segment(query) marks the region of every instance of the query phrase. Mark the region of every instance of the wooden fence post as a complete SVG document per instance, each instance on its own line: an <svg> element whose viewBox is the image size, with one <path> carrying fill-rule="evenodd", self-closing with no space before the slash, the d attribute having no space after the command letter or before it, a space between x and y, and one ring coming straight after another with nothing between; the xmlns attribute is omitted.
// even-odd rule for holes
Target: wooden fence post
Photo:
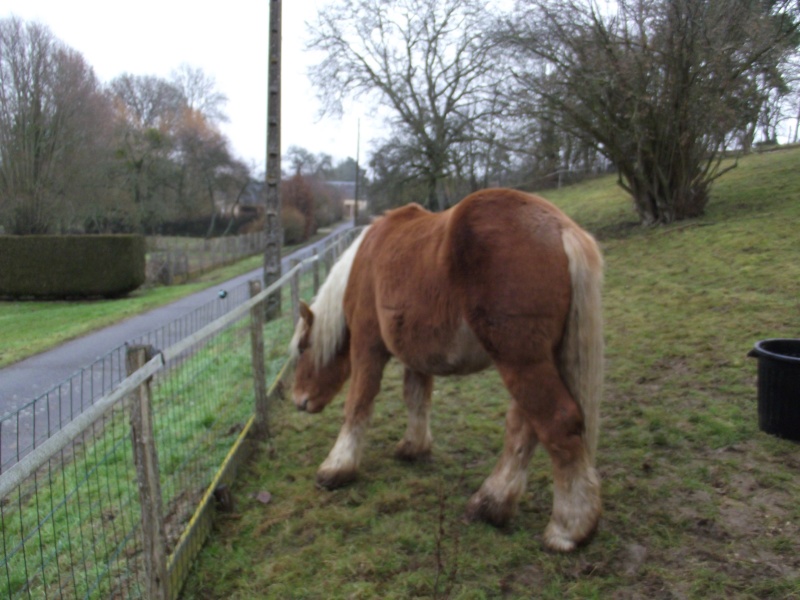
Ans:
<svg viewBox="0 0 800 600"><path fill-rule="evenodd" d="M313 255L315 260L312 262L313 274L313 290L315 295L318 293L320 285L319 270L319 259L318 250L316 245L313 250Z"/></svg>
<svg viewBox="0 0 800 600"><path fill-rule="evenodd" d="M146 597L153 600L167 600L169 596L164 525L161 511L162 503L157 453L153 431L150 379L140 385L132 399L131 410L132 445L141 507L141 521L143 534L144 558L147 576L147 590ZM129 375L145 365L155 352L151 346L132 346L127 349L126 362L127 371Z"/></svg>
<svg viewBox="0 0 800 600"><path fill-rule="evenodd" d="M300 317L300 271L299 269L292 274L292 278L289 281L289 286L292 298L292 325L294 325ZM294 269L300 261L296 259L292 259L289 263L289 270Z"/></svg>
<svg viewBox="0 0 800 600"><path fill-rule="evenodd" d="M299 320L299 287L300 271L299 269L292 275L291 282L291 290L292 312L292 323L293 325ZM290 269L294 269L300 262L296 259L292 259Z"/></svg>
<svg viewBox="0 0 800 600"><path fill-rule="evenodd" d="M268 403L265 367L265 356L263 331L264 323L264 308L260 305L256 305L250 311L250 325L251 355L254 381L255 403L255 417L253 431L254 438L263 441L269 436ZM261 290L261 283L257 280L250 280L249 284L250 298L256 296Z"/></svg>
<svg viewBox="0 0 800 600"><path fill-rule="evenodd" d="M334 263L333 254L333 247L331 246L326 248L324 257L325 267L325 272L326 278L329 276L332 269L333 261Z"/></svg>

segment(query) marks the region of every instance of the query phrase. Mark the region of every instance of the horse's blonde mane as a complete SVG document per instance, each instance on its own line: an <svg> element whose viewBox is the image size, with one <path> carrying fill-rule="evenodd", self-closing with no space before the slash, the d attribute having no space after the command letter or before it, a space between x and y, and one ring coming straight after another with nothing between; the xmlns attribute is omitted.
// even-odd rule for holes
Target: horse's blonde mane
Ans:
<svg viewBox="0 0 800 600"><path fill-rule="evenodd" d="M312 341L309 350L317 368L328 364L343 343L346 327L343 300L354 258L369 227L365 227L334 265L311 305L311 309L314 315L311 334ZM305 320L299 319L293 338L290 344L290 353L294 359L299 355L298 345L305 328Z"/></svg>

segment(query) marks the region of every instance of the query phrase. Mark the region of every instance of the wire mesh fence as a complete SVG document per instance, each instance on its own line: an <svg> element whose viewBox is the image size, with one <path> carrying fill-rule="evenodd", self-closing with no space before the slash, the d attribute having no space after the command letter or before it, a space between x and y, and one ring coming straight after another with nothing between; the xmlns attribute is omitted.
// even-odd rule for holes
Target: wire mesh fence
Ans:
<svg viewBox="0 0 800 600"><path fill-rule="evenodd" d="M0 418L0 473L5 471L93 404L97 399L106 395L125 379L125 344L113 349L32 400L23 401ZM139 344L152 345L157 348L165 348L197 331L248 299L248 287L246 283L227 290L225 301L212 301L166 324L128 341L129 344Z"/></svg>
<svg viewBox="0 0 800 600"><path fill-rule="evenodd" d="M151 236L147 237L147 262L146 277L148 282L170 285L185 281L189 278L248 256L258 254L264 246L265 236L263 230L253 233L207 239L183 237Z"/></svg>
<svg viewBox="0 0 800 600"><path fill-rule="evenodd" d="M18 448L22 439L19 432L29 426L32 436L23 444L29 451L26 456L17 450L0 477L0 534L4 558L0 570L0 598L153 598L151 553L154 535L141 524L149 510L138 446L142 438L152 437L159 499L155 508L160 530L156 538L166 558L163 598L175 598L208 531L216 497L247 453L255 424L254 403L259 379L274 385L280 378L293 328L292 285L299 289L298 297L310 300L333 261L354 238L353 230L320 253L296 266L275 286L239 303L225 314L211 318L212 312L187 318L134 340L18 411L35 416L7 415L0 426L12 422ZM283 316L263 324L253 317L268 294L277 291L282 295ZM134 413L144 389L152 419L152 431L136 434ZM150 346L152 358L142 368L130 370L131 351ZM254 325L261 330L262 348L257 354L253 349Z"/></svg>
<svg viewBox="0 0 800 600"><path fill-rule="evenodd" d="M0 473L2 473L58 431L93 404L96 400L108 394L125 379L125 349L127 345L150 345L156 348L165 348L193 334L205 326L248 300L250 296L247 282L227 289L225 298L212 301L176 319L131 340L127 344L112 349L32 400L21 399L17 406L9 398L10 408L0 419ZM352 240L355 230L346 230L330 240L319 256L320 272L325 270L334 256ZM312 250L306 250L303 258L312 258L314 254Z"/></svg>
<svg viewBox="0 0 800 600"><path fill-rule="evenodd" d="M0 500L0 515L4 560L4 587L8 598L91 597L114 597L110 581L115 581L115 587L125 587L129 597L144 597L137 585L142 578L142 567L138 558L142 544L137 521L138 497L130 443L130 429L124 403L120 402L82 432L14 490Z"/></svg>

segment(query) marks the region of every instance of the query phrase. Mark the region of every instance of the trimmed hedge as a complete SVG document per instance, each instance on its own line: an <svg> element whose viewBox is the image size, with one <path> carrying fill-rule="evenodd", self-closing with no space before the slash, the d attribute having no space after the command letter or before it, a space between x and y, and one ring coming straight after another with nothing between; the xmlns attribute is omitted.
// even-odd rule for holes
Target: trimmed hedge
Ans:
<svg viewBox="0 0 800 600"><path fill-rule="evenodd" d="M117 297L133 291L145 282L145 237L137 235L32 235L28 236L0 236L0 296L41 298L104 297Z"/></svg>

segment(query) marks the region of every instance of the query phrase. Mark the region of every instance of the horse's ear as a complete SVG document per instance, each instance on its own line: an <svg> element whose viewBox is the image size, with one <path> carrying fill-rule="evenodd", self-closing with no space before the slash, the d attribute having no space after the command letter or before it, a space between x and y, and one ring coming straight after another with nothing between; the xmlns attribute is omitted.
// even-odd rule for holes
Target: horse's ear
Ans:
<svg viewBox="0 0 800 600"><path fill-rule="evenodd" d="M314 315L311 309L304 301L300 301L299 311L302 319L306 322L306 325L309 329L312 325L314 320Z"/></svg>

